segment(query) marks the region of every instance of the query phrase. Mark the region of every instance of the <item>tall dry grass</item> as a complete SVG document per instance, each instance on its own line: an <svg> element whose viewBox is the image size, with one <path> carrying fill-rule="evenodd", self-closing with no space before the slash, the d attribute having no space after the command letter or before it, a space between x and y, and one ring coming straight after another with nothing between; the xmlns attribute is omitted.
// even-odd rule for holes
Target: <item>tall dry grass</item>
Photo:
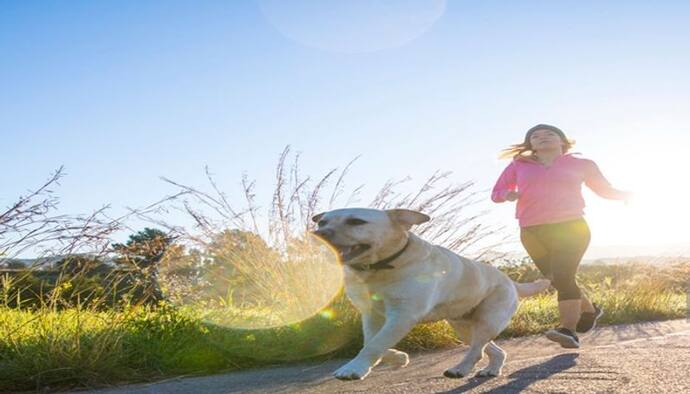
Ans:
<svg viewBox="0 0 690 394"><path fill-rule="evenodd" d="M340 171L333 169L320 178L301 177L299 165L299 154L295 155L293 164L289 167L290 148L286 147L279 157L275 173L275 189L265 217L256 203L254 190L255 182L243 177L241 190L246 206L239 208L232 206L207 167L208 190L186 185L167 178L163 179L178 189L180 197L167 202L166 211L184 214L192 226L182 226L163 215L140 215L146 220L165 229L188 251L196 251L194 255L176 249L164 258L161 267L162 287L173 303L207 311L205 317L212 322L233 327L252 328L270 327L302 320L314 314L329 303L342 287L342 273L332 252L309 235L314 226L311 217L320 211L352 205L364 186L355 187L343 205L339 197L346 195L343 185L347 174L356 159L350 162ZM478 206L484 195L470 182L455 185L449 182L450 173L437 172L424 181L418 190L404 194L395 189L410 179L386 181L366 207L384 209L404 207L426 212L433 220L414 229L418 235L457 252L467 254L472 247L476 258L494 246L488 241L501 242L500 232L480 221L484 212ZM184 276L183 270L196 274Z"/></svg>

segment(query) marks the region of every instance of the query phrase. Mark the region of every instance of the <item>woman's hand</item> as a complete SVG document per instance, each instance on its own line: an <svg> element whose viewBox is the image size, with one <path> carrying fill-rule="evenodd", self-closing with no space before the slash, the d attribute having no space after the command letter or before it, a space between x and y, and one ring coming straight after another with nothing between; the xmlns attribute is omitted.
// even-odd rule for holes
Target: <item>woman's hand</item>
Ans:
<svg viewBox="0 0 690 394"><path fill-rule="evenodd" d="M505 197L507 201L516 201L520 196L519 192L513 191L509 191L506 195L506 197Z"/></svg>

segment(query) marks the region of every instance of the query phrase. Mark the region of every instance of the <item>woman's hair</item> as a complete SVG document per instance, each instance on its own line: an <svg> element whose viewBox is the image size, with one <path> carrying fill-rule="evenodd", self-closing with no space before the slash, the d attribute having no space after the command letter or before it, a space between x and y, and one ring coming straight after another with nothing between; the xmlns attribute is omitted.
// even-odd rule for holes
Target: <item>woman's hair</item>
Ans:
<svg viewBox="0 0 690 394"><path fill-rule="evenodd" d="M511 158L516 159L522 157L530 157L534 155L530 141L531 135L538 130L549 130L558 134L564 146L564 153L566 152L574 145L575 141L567 138L564 132L558 128L554 126L546 124L539 124L529 129L525 135L523 143L514 144L507 148L502 150L499 156L500 159Z"/></svg>

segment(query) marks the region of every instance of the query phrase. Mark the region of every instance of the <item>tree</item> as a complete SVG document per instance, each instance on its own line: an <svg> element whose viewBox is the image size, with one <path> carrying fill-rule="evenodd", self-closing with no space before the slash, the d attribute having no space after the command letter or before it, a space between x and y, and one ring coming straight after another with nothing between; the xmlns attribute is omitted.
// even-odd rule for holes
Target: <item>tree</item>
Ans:
<svg viewBox="0 0 690 394"><path fill-rule="evenodd" d="M117 243L113 245L113 250L121 256L115 262L124 269L131 271L135 286L141 291L145 300L154 302L163 299L163 296L158 283L158 266L165 253L175 240L160 229L147 228L129 236L129 240L124 244Z"/></svg>

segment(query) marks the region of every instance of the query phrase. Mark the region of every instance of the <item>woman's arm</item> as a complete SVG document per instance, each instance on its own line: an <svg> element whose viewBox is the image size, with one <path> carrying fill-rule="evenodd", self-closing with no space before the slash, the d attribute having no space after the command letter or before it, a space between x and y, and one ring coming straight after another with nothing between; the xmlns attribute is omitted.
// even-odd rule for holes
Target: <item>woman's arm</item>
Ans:
<svg viewBox="0 0 690 394"><path fill-rule="evenodd" d="M620 200L625 200L629 199L631 195L629 192L623 191L613 188L608 180L604 176L595 162L588 160L588 164L585 173L585 184L599 196L607 199Z"/></svg>
<svg viewBox="0 0 690 394"><path fill-rule="evenodd" d="M511 162L504 170L497 181L492 191L491 198L493 202L500 203L509 199L513 201L517 198L513 198L517 184L516 179L515 165Z"/></svg>

